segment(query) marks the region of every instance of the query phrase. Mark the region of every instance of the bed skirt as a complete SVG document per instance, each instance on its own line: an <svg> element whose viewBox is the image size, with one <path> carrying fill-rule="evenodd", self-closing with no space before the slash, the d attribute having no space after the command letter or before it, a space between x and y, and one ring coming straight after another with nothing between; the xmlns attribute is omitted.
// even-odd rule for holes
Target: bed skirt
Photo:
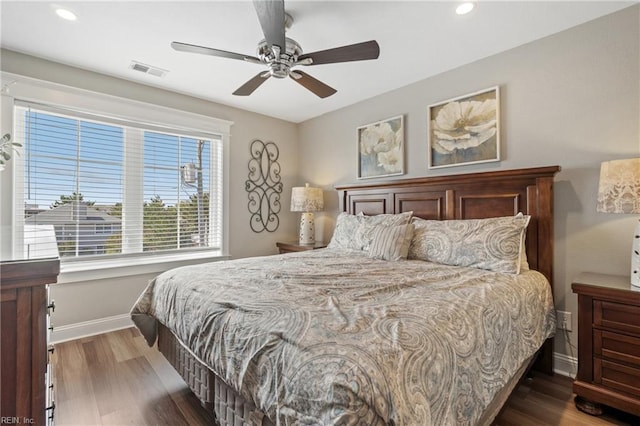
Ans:
<svg viewBox="0 0 640 426"><path fill-rule="evenodd" d="M158 322L158 349L185 381L207 411L213 412L217 423L221 426L275 426L275 423L271 420L251 402L247 401L213 372L201 361L165 326ZM537 353L522 364L517 372L495 397L479 420L478 425L490 425L498 414L515 388L531 367L536 358Z"/></svg>
<svg viewBox="0 0 640 426"><path fill-rule="evenodd" d="M253 403L242 398L235 390L230 387L191 352L182 343L169 329L158 322L158 349L185 381L207 411L213 412L217 423L221 426L274 426L273 422L260 411Z"/></svg>

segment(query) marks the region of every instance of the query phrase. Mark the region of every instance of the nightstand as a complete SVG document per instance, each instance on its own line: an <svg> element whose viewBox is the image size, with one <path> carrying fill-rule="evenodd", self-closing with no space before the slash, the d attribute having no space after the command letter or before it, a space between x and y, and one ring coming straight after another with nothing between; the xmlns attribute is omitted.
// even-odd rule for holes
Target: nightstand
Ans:
<svg viewBox="0 0 640 426"><path fill-rule="evenodd" d="M328 244L321 242L316 242L312 244L300 244L296 241L292 242L277 242L276 245L279 249L280 254L294 252L305 251L309 250L325 248Z"/></svg>
<svg viewBox="0 0 640 426"><path fill-rule="evenodd" d="M572 285L573 292L578 294L578 373L573 385L573 391L577 395L575 401L577 408L590 414L598 415L602 413L601 403L640 416L640 291L631 290L629 276L618 276L590 273L582 273L575 279Z"/></svg>

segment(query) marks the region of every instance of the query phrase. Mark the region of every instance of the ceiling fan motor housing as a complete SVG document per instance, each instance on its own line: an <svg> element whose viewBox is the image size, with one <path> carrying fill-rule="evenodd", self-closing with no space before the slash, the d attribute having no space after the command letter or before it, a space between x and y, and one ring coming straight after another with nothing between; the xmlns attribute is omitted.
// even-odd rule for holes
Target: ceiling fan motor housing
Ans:
<svg viewBox="0 0 640 426"><path fill-rule="evenodd" d="M260 60L269 65L271 76L278 78L284 78L289 77L290 69L297 61L298 57L302 54L302 50L300 46L295 40L286 37L285 41L286 47L285 51L281 51L278 46L273 46L272 49L264 39L259 44L257 52Z"/></svg>

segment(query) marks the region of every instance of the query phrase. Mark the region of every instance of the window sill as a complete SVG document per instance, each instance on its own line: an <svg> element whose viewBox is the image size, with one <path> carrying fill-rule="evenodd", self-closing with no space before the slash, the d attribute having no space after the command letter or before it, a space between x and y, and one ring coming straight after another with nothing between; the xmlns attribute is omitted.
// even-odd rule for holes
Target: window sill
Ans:
<svg viewBox="0 0 640 426"><path fill-rule="evenodd" d="M95 280L150 274L157 274L173 268L188 265L229 259L230 255L224 255L220 250L214 251L203 251L162 255L131 257L124 257L115 259L91 261L61 262L61 270L57 283L76 283Z"/></svg>

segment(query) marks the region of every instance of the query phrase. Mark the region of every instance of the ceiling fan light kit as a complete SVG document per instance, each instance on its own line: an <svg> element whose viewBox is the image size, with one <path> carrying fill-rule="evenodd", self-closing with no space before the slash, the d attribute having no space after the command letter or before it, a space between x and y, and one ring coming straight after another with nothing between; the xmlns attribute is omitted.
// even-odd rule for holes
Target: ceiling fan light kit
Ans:
<svg viewBox="0 0 640 426"><path fill-rule="evenodd" d="M238 88L233 94L240 96L247 96L251 94L262 84L271 77L283 79L289 77L321 98L325 98L334 94L336 90L306 73L292 68L296 66L306 66L354 61L378 59L380 50L378 44L375 40L304 54L301 47L295 40L285 37L285 31L293 24L293 18L284 11L284 0L254 0L253 3L265 37L258 45L257 57L201 46L175 41L171 43L172 48L178 51L202 54L227 58L262 64L268 66L268 71L262 71Z"/></svg>

